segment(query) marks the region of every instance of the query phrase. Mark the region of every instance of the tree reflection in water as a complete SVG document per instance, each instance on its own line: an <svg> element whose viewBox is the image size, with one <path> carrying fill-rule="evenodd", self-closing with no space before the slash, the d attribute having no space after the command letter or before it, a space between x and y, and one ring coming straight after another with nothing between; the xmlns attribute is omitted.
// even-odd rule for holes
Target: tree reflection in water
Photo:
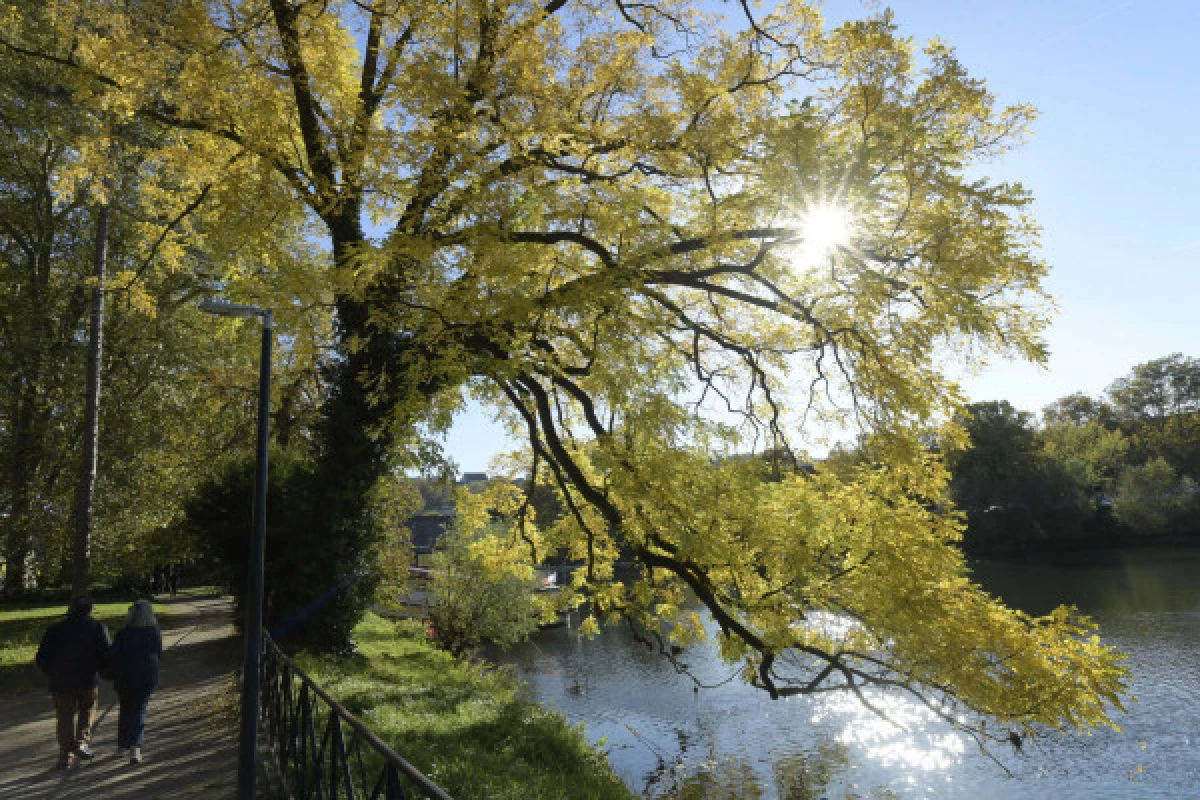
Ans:
<svg viewBox="0 0 1200 800"><path fill-rule="evenodd" d="M682 741L680 752L672 764L663 763L647 783L644 794L667 800L758 800L765 797L777 797L781 800L814 800L831 797L830 784L843 777L850 766L850 751L844 743L828 740L818 744L815 750L772 759L773 791L764 786L763 777L746 758L719 757L711 751L708 758L698 764L691 760ZM875 787L860 794L857 787L845 787L842 796L850 800L869 797L879 800L887 800L897 796L885 787Z"/></svg>

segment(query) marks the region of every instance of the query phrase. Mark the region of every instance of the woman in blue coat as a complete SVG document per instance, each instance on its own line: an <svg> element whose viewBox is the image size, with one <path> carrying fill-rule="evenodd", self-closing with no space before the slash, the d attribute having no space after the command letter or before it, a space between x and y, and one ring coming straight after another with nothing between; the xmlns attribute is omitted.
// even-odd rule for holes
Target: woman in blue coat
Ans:
<svg viewBox="0 0 1200 800"><path fill-rule="evenodd" d="M110 651L110 666L119 700L118 735L118 755L129 751L131 764L140 764L146 713L150 696L159 681L159 659L162 649L161 634L149 600L140 599L131 606L124 626L116 635Z"/></svg>

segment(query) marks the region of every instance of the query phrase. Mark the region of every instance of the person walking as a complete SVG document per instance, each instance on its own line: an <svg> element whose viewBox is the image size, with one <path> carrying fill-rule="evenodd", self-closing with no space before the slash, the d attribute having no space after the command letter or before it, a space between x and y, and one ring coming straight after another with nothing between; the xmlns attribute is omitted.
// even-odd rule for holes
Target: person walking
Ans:
<svg viewBox="0 0 1200 800"><path fill-rule="evenodd" d="M139 599L130 607L124 627L117 633L110 651L111 671L119 700L118 729L118 756L128 752L131 764L140 764L146 715L150 697L159 680L159 661L162 650L161 634L149 600Z"/></svg>
<svg viewBox="0 0 1200 800"><path fill-rule="evenodd" d="M59 751L58 768L68 768L73 755L78 760L91 760L94 755L89 745L99 697L99 673L107 667L110 640L107 628L91 616L93 604L88 596L78 596L72 599L65 619L53 624L44 632L35 657L36 666L48 676L49 690L53 697L57 720L56 733Z"/></svg>

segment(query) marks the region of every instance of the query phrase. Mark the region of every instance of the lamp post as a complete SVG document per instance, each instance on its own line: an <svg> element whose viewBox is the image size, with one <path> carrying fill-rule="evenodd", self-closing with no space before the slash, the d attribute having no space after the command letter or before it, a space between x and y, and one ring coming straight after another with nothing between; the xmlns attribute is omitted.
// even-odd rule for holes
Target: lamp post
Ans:
<svg viewBox="0 0 1200 800"><path fill-rule="evenodd" d="M238 765L238 800L254 800L256 789L257 738L260 707L264 555L265 549L271 357L273 324L271 311L254 306L207 300L198 304L201 310L215 315L239 318L261 317L263 323L259 383L256 466L253 511L253 539L247 586L247 601L244 640L245 644L241 698L241 718Z"/></svg>

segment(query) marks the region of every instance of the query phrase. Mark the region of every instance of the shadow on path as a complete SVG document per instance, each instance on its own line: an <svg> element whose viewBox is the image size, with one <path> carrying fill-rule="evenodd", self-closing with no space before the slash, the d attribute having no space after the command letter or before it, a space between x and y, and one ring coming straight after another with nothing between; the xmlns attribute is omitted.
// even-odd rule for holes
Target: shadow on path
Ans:
<svg viewBox="0 0 1200 800"><path fill-rule="evenodd" d="M236 791L237 723L225 709L232 687L233 673L240 661L240 639L233 630L229 601L218 598L182 598L166 602L173 612L164 618L164 652L161 663L162 683L152 697L147 720L143 763L135 767L116 755L117 698L111 684L103 683L92 745L96 759L64 771L53 769L57 753L53 707L48 693L26 694L0 701L0 798L7 800L49 800L53 798L130 798L232 798Z"/></svg>

